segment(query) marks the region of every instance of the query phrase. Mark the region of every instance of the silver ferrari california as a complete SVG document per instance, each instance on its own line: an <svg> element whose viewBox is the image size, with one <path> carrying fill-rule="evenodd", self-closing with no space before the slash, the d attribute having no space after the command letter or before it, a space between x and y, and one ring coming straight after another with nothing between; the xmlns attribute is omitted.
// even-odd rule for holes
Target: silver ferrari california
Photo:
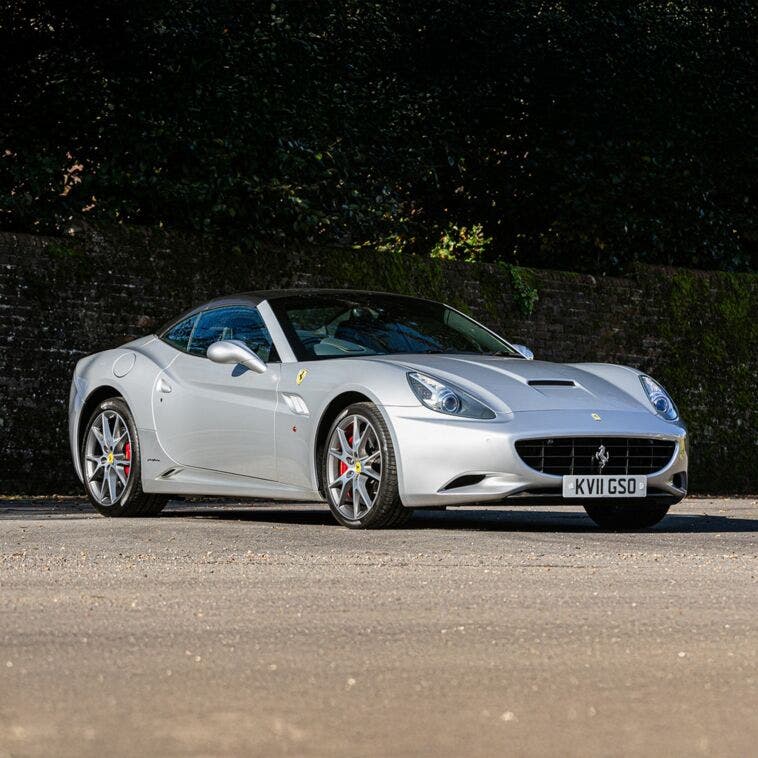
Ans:
<svg viewBox="0 0 758 758"><path fill-rule="evenodd" d="M398 295L340 290L296 290L249 293L216 299L179 316L154 334L80 360L75 368L69 406L70 444L77 472L95 509L107 516L147 516L157 514L171 495L251 497L292 501L326 501L338 522L354 529L403 525L414 509L469 504L581 504L596 523L610 529L635 529L655 525L687 492L687 435L674 403L660 384L634 368L599 363L561 364L533 360L529 349L509 342L454 308L435 302Z"/></svg>

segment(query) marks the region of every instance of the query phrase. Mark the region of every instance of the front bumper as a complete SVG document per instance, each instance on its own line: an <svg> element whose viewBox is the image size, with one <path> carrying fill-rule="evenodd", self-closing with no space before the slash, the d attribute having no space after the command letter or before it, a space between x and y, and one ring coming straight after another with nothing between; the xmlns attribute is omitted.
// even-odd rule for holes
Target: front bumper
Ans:
<svg viewBox="0 0 758 758"><path fill-rule="evenodd" d="M526 465L515 450L516 440L549 437L632 437L666 439L676 442L675 451L667 466L647 477L649 496L679 500L686 494L686 476L688 463L687 434L685 427L679 422L668 422L648 412L600 411L601 418L598 422L588 411L525 411L491 421L479 421L447 417L424 408L385 406L397 457L400 497L407 507L426 507L472 503L498 502L507 499L517 502L538 501L548 503L581 504L577 500L560 497L562 477L542 473ZM482 478L474 483L451 487L462 477Z"/></svg>

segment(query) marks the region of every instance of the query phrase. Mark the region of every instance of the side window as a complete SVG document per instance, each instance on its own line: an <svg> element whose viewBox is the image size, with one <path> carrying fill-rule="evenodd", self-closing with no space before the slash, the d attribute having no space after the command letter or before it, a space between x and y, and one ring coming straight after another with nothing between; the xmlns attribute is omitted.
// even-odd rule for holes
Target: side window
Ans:
<svg viewBox="0 0 758 758"><path fill-rule="evenodd" d="M192 334L193 329L198 319L197 314L182 321L171 327L162 335L162 339L182 351L187 351L189 340Z"/></svg>
<svg viewBox="0 0 758 758"><path fill-rule="evenodd" d="M209 346L218 340L241 340L249 347L266 363L277 359L270 335L258 311L252 308L236 306L235 307L221 308L202 313L189 345L189 352L196 355L205 356Z"/></svg>

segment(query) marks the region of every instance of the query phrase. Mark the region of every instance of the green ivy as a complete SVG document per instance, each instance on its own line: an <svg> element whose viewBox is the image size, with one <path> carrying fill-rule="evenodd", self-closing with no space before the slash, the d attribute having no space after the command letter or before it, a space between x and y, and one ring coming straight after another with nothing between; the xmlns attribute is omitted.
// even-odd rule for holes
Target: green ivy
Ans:
<svg viewBox="0 0 758 758"><path fill-rule="evenodd" d="M661 380L676 401L691 436L691 488L701 492L706 485L714 491L748 491L755 486L755 451L758 444L758 359L758 321L755 317L755 305L758 298L758 277L749 275L720 274L707 276L683 271L675 274L668 285L668 319L662 322L663 335L667 348L657 371Z"/></svg>
<svg viewBox="0 0 758 758"><path fill-rule="evenodd" d="M508 265L508 271L514 292L514 297L516 305L519 310L524 316L528 317L532 315L534 308L539 299L539 295L536 286L534 286L534 278L527 269L511 265Z"/></svg>

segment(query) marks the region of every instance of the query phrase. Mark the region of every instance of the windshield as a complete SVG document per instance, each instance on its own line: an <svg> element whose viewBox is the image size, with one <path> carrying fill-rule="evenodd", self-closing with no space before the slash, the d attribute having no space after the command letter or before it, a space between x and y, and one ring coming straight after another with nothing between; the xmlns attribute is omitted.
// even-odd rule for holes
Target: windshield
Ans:
<svg viewBox="0 0 758 758"><path fill-rule="evenodd" d="M523 357L506 342L467 317L442 304L405 297L364 293L346 293L335 295L313 295L293 296L271 300L271 305L299 360L411 353L437 353L452 354L467 353Z"/></svg>

